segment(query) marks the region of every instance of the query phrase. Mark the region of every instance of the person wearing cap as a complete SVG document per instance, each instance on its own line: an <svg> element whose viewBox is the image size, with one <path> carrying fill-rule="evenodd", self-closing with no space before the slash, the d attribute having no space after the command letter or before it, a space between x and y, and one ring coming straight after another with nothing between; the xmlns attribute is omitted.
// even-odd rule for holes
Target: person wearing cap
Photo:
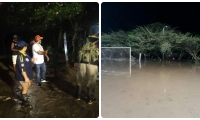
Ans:
<svg viewBox="0 0 200 120"><path fill-rule="evenodd" d="M48 62L49 60L49 58L47 54L47 50L45 51L41 45L41 40L44 38L39 35L36 35L35 38L35 42L32 47L33 57L35 66L36 74L36 78L38 86L42 87L41 86L41 82L49 82L46 79L45 75L46 73L46 67L44 59L44 56L46 56ZM40 78L40 70L41 68L42 75Z"/></svg>
<svg viewBox="0 0 200 120"><path fill-rule="evenodd" d="M18 42L19 52L17 56L16 63L15 79L18 80L22 87L21 97L22 105L28 106L31 107L30 103L29 102L29 96L27 95L29 88L31 85L31 80L33 79L33 75L32 64L33 60L30 56L26 54L27 46L28 45L25 41L21 40Z"/></svg>
<svg viewBox="0 0 200 120"><path fill-rule="evenodd" d="M89 80L87 82L87 103L89 104L93 104L93 103L96 99L94 96L95 89L96 87L96 83L98 72L98 60L99 52L98 48L96 44L98 41L98 37L89 36L85 43L79 51L78 57L77 76L77 90L76 94L77 100L81 100L81 97L82 87L85 80Z"/></svg>
<svg viewBox="0 0 200 120"><path fill-rule="evenodd" d="M15 72L16 68L16 59L19 51L18 48L18 43L17 45L18 40L18 36L16 35L15 35L13 36L13 40L11 44L12 57L13 69Z"/></svg>

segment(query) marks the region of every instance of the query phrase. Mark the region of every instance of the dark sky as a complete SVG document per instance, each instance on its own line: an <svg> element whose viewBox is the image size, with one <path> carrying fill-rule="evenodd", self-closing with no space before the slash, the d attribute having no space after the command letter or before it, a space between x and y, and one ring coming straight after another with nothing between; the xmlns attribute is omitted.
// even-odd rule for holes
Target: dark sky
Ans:
<svg viewBox="0 0 200 120"><path fill-rule="evenodd" d="M106 2L103 2L101 8L101 22L102 26L101 28L102 32L107 33L105 32L110 32L110 28L111 29L115 31L120 29L126 31L134 29L136 26L145 25L153 23L158 22L164 23L172 26L173 27L177 27L176 29L181 31L182 32L188 32L196 34L200 34L200 2L147 2L115 2L110 3Z"/></svg>

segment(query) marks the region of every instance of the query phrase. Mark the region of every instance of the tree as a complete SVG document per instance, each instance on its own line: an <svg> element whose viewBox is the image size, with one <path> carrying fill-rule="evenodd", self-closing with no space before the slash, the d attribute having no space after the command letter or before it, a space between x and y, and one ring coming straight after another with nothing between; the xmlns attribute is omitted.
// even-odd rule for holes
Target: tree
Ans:
<svg viewBox="0 0 200 120"><path fill-rule="evenodd" d="M36 3L32 2L20 2L8 3L4 2L6 3L1 3L0 8L0 23L3 23L0 29L4 32L7 33L12 33L16 34L23 33L39 34L42 34L46 40L43 41L50 46L53 47L55 54L54 52L52 57L54 60L54 66L56 67L57 60L59 52L63 43L62 38L64 32L67 31L68 38L71 38L73 48L75 48L75 43L79 44L79 42L74 42L78 39L79 40L78 35L81 31L82 29L78 23L87 21L87 24L89 20L83 19L88 15L85 13L89 13L93 7L89 6L92 3L70 2L40 2ZM89 26L84 26L87 27Z"/></svg>
<svg viewBox="0 0 200 120"><path fill-rule="evenodd" d="M102 33L101 39L102 41L102 47L112 47L110 46L115 47L123 47L126 45L124 44L128 37L128 34L125 32L121 30L119 30L115 32L113 31L110 33Z"/></svg>
<svg viewBox="0 0 200 120"><path fill-rule="evenodd" d="M160 57L162 54L163 59L172 57L174 53L178 53L179 54L179 58L180 60L183 56L183 55L187 53L192 56L192 57L195 61L199 61L199 56L198 56L200 48L199 43L200 45L200 37L198 36L192 36L192 34L188 33L184 34L176 30L168 25L159 23L153 23L155 24L151 24L144 26L139 26L136 28L128 32L127 33L123 31L117 32L113 32L109 34L102 34L102 45L105 46L116 46L120 47L124 46L127 47L131 47L133 51L139 54L139 60L141 60L141 56L143 53L145 57L147 53L156 56L161 61ZM163 30L163 26L168 26L167 29ZM112 39L115 38L115 40Z"/></svg>
<svg viewBox="0 0 200 120"><path fill-rule="evenodd" d="M21 3L16 2L10 3L3 3L0 7L1 11L0 14L2 17L1 21L5 21L4 22L8 28L25 28L23 29L14 29L13 31L20 31L26 30L43 31L47 29L56 28L62 28L63 23L67 20L72 19L81 12L82 8L82 3L74 3L76 2L69 3L65 2L61 3L45 3L47 2L42 3L32 2L34 3L28 2L24 2L26 3L20 2Z"/></svg>
<svg viewBox="0 0 200 120"><path fill-rule="evenodd" d="M190 36L187 37L187 38L183 40L181 44L182 48L192 56L196 63L197 62L200 60L200 56L199 58L198 54L200 50L200 38L195 36L194 37Z"/></svg>

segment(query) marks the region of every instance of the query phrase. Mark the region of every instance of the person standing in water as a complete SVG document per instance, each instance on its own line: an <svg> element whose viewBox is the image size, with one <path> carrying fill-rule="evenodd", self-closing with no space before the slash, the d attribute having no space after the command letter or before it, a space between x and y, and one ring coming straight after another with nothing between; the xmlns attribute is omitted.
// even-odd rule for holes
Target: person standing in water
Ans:
<svg viewBox="0 0 200 120"><path fill-rule="evenodd" d="M19 55L18 53L16 60L16 64L15 79L18 80L22 87L21 96L22 105L28 107L32 107L32 106L29 101L29 96L27 95L28 93L29 88L31 85L31 80L33 79L33 75L32 64L33 60L30 56L26 54L28 44L25 41L21 40L18 43L19 51Z"/></svg>

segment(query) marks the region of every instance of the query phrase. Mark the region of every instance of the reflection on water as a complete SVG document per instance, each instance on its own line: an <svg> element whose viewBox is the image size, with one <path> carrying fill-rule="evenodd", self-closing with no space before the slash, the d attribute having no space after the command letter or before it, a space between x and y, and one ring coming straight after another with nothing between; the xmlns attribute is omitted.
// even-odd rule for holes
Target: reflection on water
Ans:
<svg viewBox="0 0 200 120"><path fill-rule="evenodd" d="M199 112L200 104L200 70L198 66L196 66L190 62L174 62L167 61L163 62L142 62L140 69L139 64L132 65L131 70L132 72L130 77L126 77L125 75L118 76L110 74L111 75L102 74L102 84L101 82L102 90L102 117L125 117L123 118L132 117L145 117L143 118L156 117L160 118L167 117L169 118L174 117L200 117L200 110ZM119 68L119 62L117 68L113 67L108 64L105 66L111 69L124 69L122 64Z"/></svg>
<svg viewBox="0 0 200 120"><path fill-rule="evenodd" d="M101 67L102 73L115 73L119 74L121 73L130 74L130 70L131 64L128 60L121 61L109 60L101 60Z"/></svg>

